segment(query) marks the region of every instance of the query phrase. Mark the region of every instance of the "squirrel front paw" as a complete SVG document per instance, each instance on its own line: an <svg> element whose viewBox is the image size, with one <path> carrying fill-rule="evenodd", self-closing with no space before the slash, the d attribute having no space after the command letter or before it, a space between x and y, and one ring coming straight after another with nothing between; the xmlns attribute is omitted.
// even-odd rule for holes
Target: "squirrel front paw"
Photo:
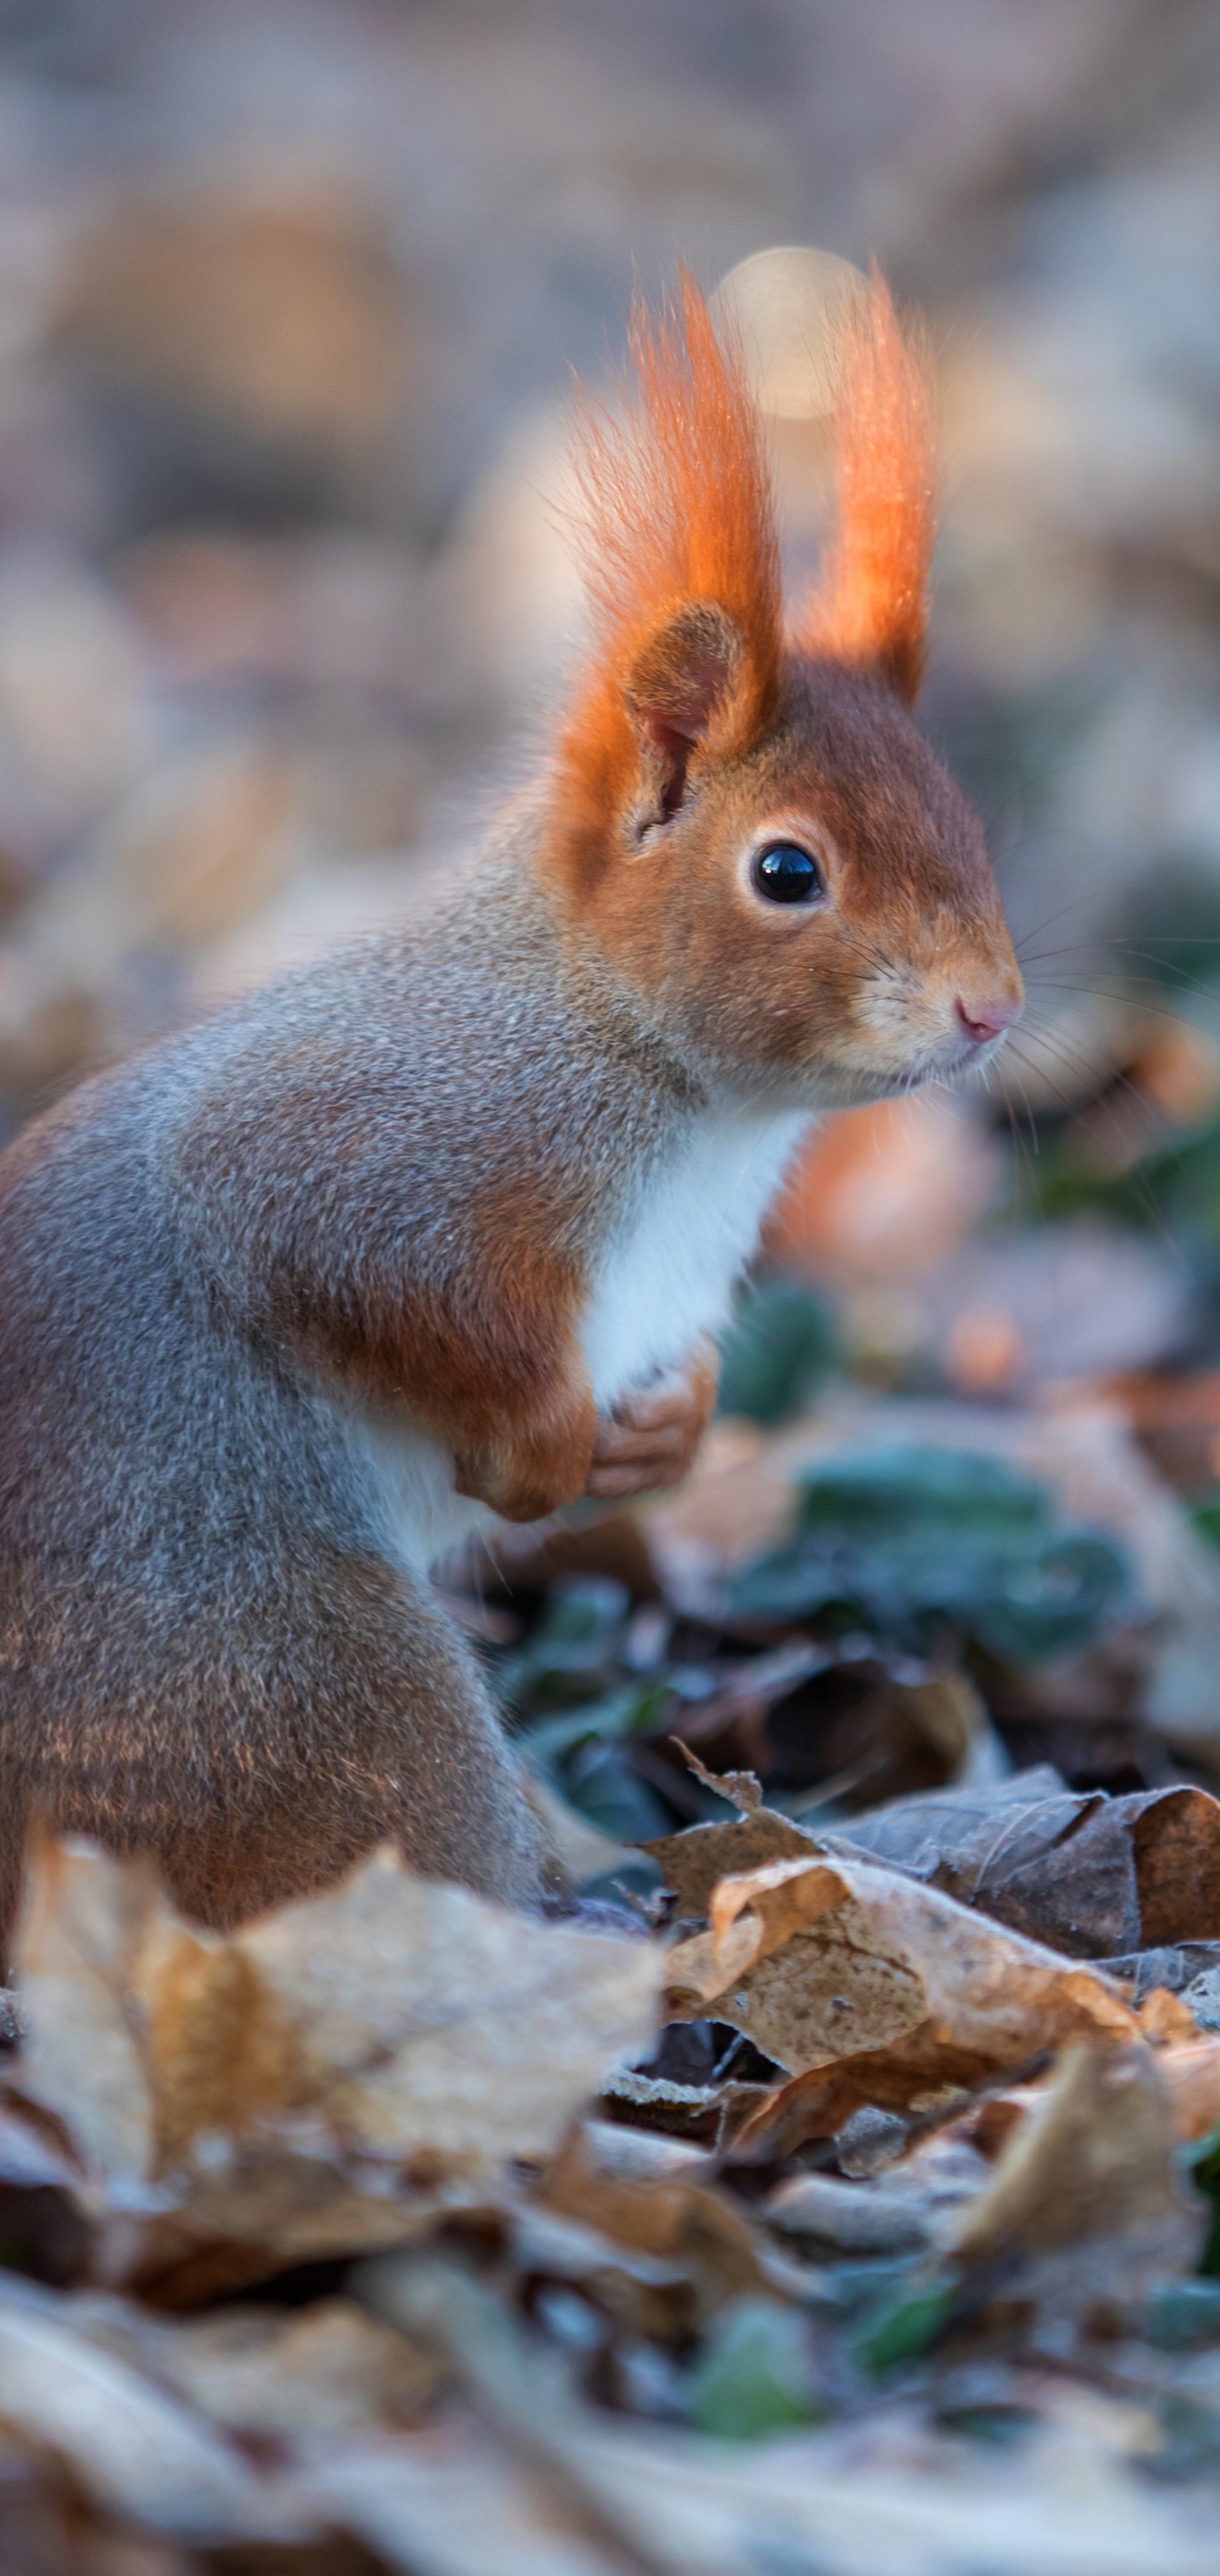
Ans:
<svg viewBox="0 0 1220 2576"><path fill-rule="evenodd" d="M597 1425L592 1396L565 1421L510 1438L480 1442L456 1451L455 1478L457 1492L486 1503L501 1517L521 1524L545 1518L563 1505L578 1498L586 1488Z"/></svg>
<svg viewBox="0 0 1220 2576"><path fill-rule="evenodd" d="M601 1417L584 1492L592 1498L619 1499L680 1484L690 1470L714 1409L719 1375L718 1355L711 1344L701 1344L682 1381L624 1397L611 1417Z"/></svg>

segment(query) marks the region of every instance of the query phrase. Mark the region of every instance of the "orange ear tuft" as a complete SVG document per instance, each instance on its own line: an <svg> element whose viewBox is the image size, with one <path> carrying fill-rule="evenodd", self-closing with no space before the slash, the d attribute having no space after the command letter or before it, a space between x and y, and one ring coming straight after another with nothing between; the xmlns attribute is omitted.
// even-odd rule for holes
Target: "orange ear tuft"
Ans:
<svg viewBox="0 0 1220 2576"><path fill-rule="evenodd" d="M585 788L604 818L639 772L641 747L674 726L691 743L710 735L724 752L745 746L768 722L778 699L783 596L771 496L758 419L740 347L717 338L704 298L689 272L681 271L678 298L653 315L638 297L632 312L629 343L635 378L634 397L622 419L585 400L575 467L584 512L579 551L595 627L591 658L563 731L559 755L571 783ZM661 693L654 708L647 701L649 676L656 673ZM686 675L680 665L689 652L699 665Z"/></svg>
<svg viewBox="0 0 1220 2576"><path fill-rule="evenodd" d="M869 288L848 304L842 323L839 377L835 408L840 527L817 590L799 621L795 638L801 649L851 664L877 665L909 705L917 697L925 663L928 582L934 537L934 442L930 369L919 333L899 321L887 286L874 265Z"/></svg>

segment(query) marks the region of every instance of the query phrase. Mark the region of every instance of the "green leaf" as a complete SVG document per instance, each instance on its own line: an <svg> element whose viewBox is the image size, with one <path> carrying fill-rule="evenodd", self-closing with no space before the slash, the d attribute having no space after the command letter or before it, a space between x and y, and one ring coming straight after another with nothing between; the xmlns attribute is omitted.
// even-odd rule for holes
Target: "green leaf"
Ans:
<svg viewBox="0 0 1220 2576"><path fill-rule="evenodd" d="M632 1768L625 1756L612 1744L589 1743L581 1747L563 1768L560 1785L566 1798L591 1823L616 1840L633 1844L655 1840L672 1831L671 1819L659 1796Z"/></svg>
<svg viewBox="0 0 1220 2576"><path fill-rule="evenodd" d="M835 1330L827 1304L812 1290L791 1282L773 1281L760 1286L749 1298L723 1341L719 1407L721 1414L742 1415L768 1427L806 1405L836 1360Z"/></svg>
<svg viewBox="0 0 1220 2576"><path fill-rule="evenodd" d="M1101 1536L1083 1534L1060 1537L1036 1553L995 1560L989 1569L962 1570L966 1579L955 1591L946 1586L945 1607L955 1612L963 1629L1003 1661L1032 1662L1082 1646L1108 1617L1116 1613L1129 1587L1128 1567L1116 1546Z"/></svg>
<svg viewBox="0 0 1220 2576"><path fill-rule="evenodd" d="M1119 1610L1129 1590L1128 1562L1108 1538L1091 1531L1056 1528L1051 1496L996 1458L908 1444L830 1461L802 1482L793 1538L742 1568L730 1584L730 1609L766 1621L816 1617L831 1625L862 1628L911 1653L936 1654L958 1633L1005 1661L1028 1662L1080 1648Z"/></svg>
<svg viewBox="0 0 1220 2576"><path fill-rule="evenodd" d="M598 1698L612 1676L631 1606L626 1586L607 1577L575 1577L554 1584L525 1647L501 1666L500 1685L504 1697L518 1707L567 1707Z"/></svg>
<svg viewBox="0 0 1220 2576"><path fill-rule="evenodd" d="M925 2277L894 2298L886 2301L867 2319L854 2344L855 2358L870 2375L879 2375L923 2354L941 2334L951 2315L957 2292L957 2283L951 2276Z"/></svg>
<svg viewBox="0 0 1220 2576"><path fill-rule="evenodd" d="M1198 2266L1201 2275L1220 2276L1220 2128L1216 2128L1191 2148L1186 2158L1186 2167L1196 2187L1212 2204L1211 2226Z"/></svg>
<svg viewBox="0 0 1220 2576"><path fill-rule="evenodd" d="M821 2421L828 2410L813 2384L807 2326L799 2311L773 2298L741 2298L726 2309L717 2320L687 2385L691 2420L701 2431L727 2439L752 2440L787 2427Z"/></svg>
<svg viewBox="0 0 1220 2576"><path fill-rule="evenodd" d="M863 1539L900 1538L930 1530L959 1528L976 1538L1017 1532L1036 1533L1049 1527L1052 1511L1046 1491L1032 1480L1019 1476L999 1457L926 1444L896 1443L829 1461L802 1480L799 1524L806 1532L827 1526Z"/></svg>
<svg viewBox="0 0 1220 2576"><path fill-rule="evenodd" d="M1220 2281L1199 2278L1165 2282L1151 2296L1143 2323L1149 2342L1164 2350L1186 2350L1220 2342Z"/></svg>

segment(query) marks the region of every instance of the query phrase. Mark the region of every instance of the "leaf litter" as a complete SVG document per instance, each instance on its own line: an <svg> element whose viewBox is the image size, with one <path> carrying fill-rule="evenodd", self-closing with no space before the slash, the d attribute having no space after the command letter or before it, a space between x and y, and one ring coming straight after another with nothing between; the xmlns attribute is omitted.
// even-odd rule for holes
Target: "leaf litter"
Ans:
<svg viewBox="0 0 1220 2576"><path fill-rule="evenodd" d="M867 1472L796 1478L790 1540L756 1514L744 1556L729 1527L743 1472L770 1475L793 1435L767 1432L765 1455L730 1426L691 1498L522 1536L493 1585L451 1572L579 1894L547 1917L514 1916L375 1853L342 1886L222 1937L178 1918L148 1865L40 1835L30 1850L0 2111L0 2531L35 2531L48 2569L155 2576L273 2565L287 2576L623 2576L755 2576L762 2566L857 2576L1103 2576L1212 2569L1220 2468L1220 2050L1207 1985L1220 1963L1220 1800L1166 1759L1107 1787L1041 1762L1012 1771L1013 1699L1055 1673L1064 1694L1149 1611L1110 1531L1105 1581L1085 1604L1072 1558L1049 1645L1046 1555L1090 1524L1002 1461L994 1473L893 1440ZM967 1572L933 1580L926 1527L973 1525ZM803 1609L760 1607L785 1543L806 1587ZM722 1514L722 1560L677 1546L674 1516L712 1528ZM838 1547L836 1600L806 1579Z"/></svg>

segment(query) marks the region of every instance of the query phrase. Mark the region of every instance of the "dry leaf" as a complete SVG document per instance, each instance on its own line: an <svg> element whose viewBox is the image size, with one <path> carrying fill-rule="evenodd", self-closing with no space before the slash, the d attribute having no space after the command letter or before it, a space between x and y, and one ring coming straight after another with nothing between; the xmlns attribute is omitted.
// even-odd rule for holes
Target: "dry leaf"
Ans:
<svg viewBox="0 0 1220 2576"><path fill-rule="evenodd" d="M1220 2038L1210 2037L1166 2048L1157 2058L1158 2074L1171 2103L1176 2136L1183 2141L1195 2143L1220 2126Z"/></svg>
<svg viewBox="0 0 1220 2576"><path fill-rule="evenodd" d="M614 2117L681 2140L714 2148L722 2144L725 2135L750 2116L771 2091L768 2085L739 2083L733 2081L687 2084L629 2069L617 2073L603 2088L602 2107Z"/></svg>
<svg viewBox="0 0 1220 2576"><path fill-rule="evenodd" d="M140 2527L201 2541L245 2537L291 2538L297 2535L294 2520L233 2448L181 2403L81 2335L74 2326L71 2303L30 2284L0 2278L0 2423L28 2442L57 2455L94 2505Z"/></svg>
<svg viewBox="0 0 1220 2576"><path fill-rule="evenodd" d="M776 1860L812 1857L823 1849L822 1842L775 1809L760 1805L725 1823L692 1826L684 1831L639 1846L660 1866L667 1886L674 1892L678 1918L698 1918L708 1914L713 1891L721 1879L760 1868ZM714 1787L721 1785L715 1775L707 1775Z"/></svg>
<svg viewBox="0 0 1220 2576"><path fill-rule="evenodd" d="M647 2054L664 1963L646 1941L582 1933L492 1906L463 1889L414 1878L391 1854L380 1854L331 1894L272 1915L234 1939L297 2033L308 2094L339 2133L366 2152L399 2156L422 2150L495 2157L545 2154L553 2149L571 2117L611 2068Z"/></svg>
<svg viewBox="0 0 1220 2576"><path fill-rule="evenodd" d="M912 2095L1017 2069L1078 2035L1135 2036L1135 2017L1103 1978L977 1916L940 1893L867 1860L789 1859L721 1881L711 1898L709 1930L677 1945L668 1955L669 2009L675 2018L698 2018L710 2009L748 2033L767 2055L799 2074L837 2066L854 2080L858 2061L887 2061L891 2074L908 2079Z"/></svg>
<svg viewBox="0 0 1220 2576"><path fill-rule="evenodd" d="M1199 1788L1181 1786L1108 1798L1103 1791L1073 1792L1044 1764L993 1786L919 1794L854 1818L840 1829L842 1838L1017 1929L1075 1956L1099 1958L1165 1944L1206 1940L1220 1921L1220 1801Z"/></svg>
<svg viewBox="0 0 1220 2576"><path fill-rule="evenodd" d="M763 2290L765 2283L759 2250L745 2216L726 2196L705 2185L680 2179L639 2182L599 2168L596 2150L586 2131L575 2127L545 2174L538 2197L542 2207L566 2214L622 2244L677 2264L697 2293L697 2321L701 2327L731 2297Z"/></svg>
<svg viewBox="0 0 1220 2576"><path fill-rule="evenodd" d="M1035 2264L1043 2257L1059 2257L1054 2277L1055 2308L1061 2313L1081 2291L1091 2297L1103 2284L1109 2294L1130 2293L1147 2275L1189 2267L1196 2258L1209 2221L1202 2203L1190 2206L1176 2173L1172 2110L1152 2054L1139 2046L1117 2052L1079 2045L1068 2050L1052 2082L1005 2148L988 2189L968 2207L947 2242L968 2272ZM1084 2258L1099 2246L1105 2249L1102 2268Z"/></svg>
<svg viewBox="0 0 1220 2576"><path fill-rule="evenodd" d="M15 1946L16 1981L23 1994L26 2026L14 2072L36 2105L63 2119L90 2170L117 2186L147 2178L154 2162L154 2108L139 2043L124 2006L140 1941L158 1903L155 1874L143 1861L123 1865L103 1858L92 1847L38 1836L31 1845L22 1913Z"/></svg>
<svg viewBox="0 0 1220 2576"><path fill-rule="evenodd" d="M299 2310L243 2305L181 2322L153 2316L129 2300L87 2295L73 2299L64 2311L64 2321L88 2343L158 2382L222 2428L301 2444L379 2427L416 2422L428 2412L444 2380L436 2358L344 2296L320 2299Z"/></svg>
<svg viewBox="0 0 1220 2576"><path fill-rule="evenodd" d="M230 1937L197 1933L174 1917L143 1864L117 1862L89 1846L43 1842L35 1850L17 1946L19 1980L30 2028L19 2069L23 2091L65 2121L112 2198L148 2207L150 2183L183 2170L202 2140L273 2138L277 2126L308 2114L320 2136L353 2151L400 2159L419 2152L491 2158L551 2152L573 2113L616 2065L646 2053L663 1962L650 1944L586 1934L492 1907L464 1890L414 1878L391 1853L377 1854L330 1894L280 1911Z"/></svg>

